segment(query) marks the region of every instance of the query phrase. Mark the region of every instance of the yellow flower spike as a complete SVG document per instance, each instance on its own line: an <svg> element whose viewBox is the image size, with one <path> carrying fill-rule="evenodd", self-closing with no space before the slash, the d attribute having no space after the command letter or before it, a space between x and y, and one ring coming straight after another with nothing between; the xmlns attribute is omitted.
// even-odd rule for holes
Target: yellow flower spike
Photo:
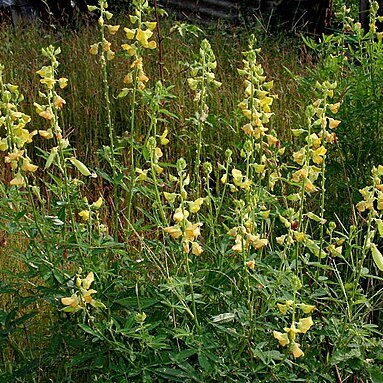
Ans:
<svg viewBox="0 0 383 383"><path fill-rule="evenodd" d="M106 26L108 30L111 35L115 35L118 31L120 27L120 25L106 25Z"/></svg>
<svg viewBox="0 0 383 383"><path fill-rule="evenodd" d="M204 201L204 198L199 198L193 202L189 202L189 209L191 213L197 213L200 209Z"/></svg>
<svg viewBox="0 0 383 383"><path fill-rule="evenodd" d="M283 347L289 344L290 342L289 338L287 333L282 333L278 331L273 331L273 334L274 338L278 340L279 344Z"/></svg>
<svg viewBox="0 0 383 383"><path fill-rule="evenodd" d="M293 342L293 343L290 350L295 358L300 358L298 357L304 356L304 352L300 349L300 344Z"/></svg>
<svg viewBox="0 0 383 383"><path fill-rule="evenodd" d="M91 272L89 272L85 279L82 280L82 287L86 290L88 290L89 289L91 284L94 282L94 274L91 270Z"/></svg>
<svg viewBox="0 0 383 383"><path fill-rule="evenodd" d="M303 303L298 305L301 310L302 310L304 314L309 314L313 312L315 310L316 306L312 305L303 304Z"/></svg>
<svg viewBox="0 0 383 383"><path fill-rule="evenodd" d="M181 229L178 225L173 225L175 226L172 226L164 228L164 231L169 234L172 238L177 239L183 235L183 233Z"/></svg>
<svg viewBox="0 0 383 383"><path fill-rule="evenodd" d="M198 256L202 254L203 250L201 246L196 242L192 242L192 254Z"/></svg>
<svg viewBox="0 0 383 383"><path fill-rule="evenodd" d="M68 78L60 78L58 81L60 89L64 89L68 84Z"/></svg>
<svg viewBox="0 0 383 383"><path fill-rule="evenodd" d="M57 109L59 110L63 108L63 107L66 103L66 102L63 98L58 95L57 95L54 100L54 104Z"/></svg>
<svg viewBox="0 0 383 383"><path fill-rule="evenodd" d="M72 307L77 308L79 305L79 300L78 298L74 293L71 297L61 298L61 302L63 305Z"/></svg>
<svg viewBox="0 0 383 383"><path fill-rule="evenodd" d="M130 40L134 39L134 38L136 34L136 30L134 29L124 28L124 30L126 34L126 38Z"/></svg>
<svg viewBox="0 0 383 383"><path fill-rule="evenodd" d="M89 53L93 55L97 55L98 54L99 44L100 43L96 43L94 44L93 44L90 46Z"/></svg>
<svg viewBox="0 0 383 383"><path fill-rule="evenodd" d="M254 169L257 174L261 174L265 171L265 167L267 167L263 164L255 164L254 167Z"/></svg>
<svg viewBox="0 0 383 383"><path fill-rule="evenodd" d="M142 83L145 83L149 81L149 79L146 75L142 70L140 70L138 76L138 81Z"/></svg>
<svg viewBox="0 0 383 383"><path fill-rule="evenodd" d="M88 221L90 217L90 212L87 210L82 210L82 211L78 213L78 214L84 222Z"/></svg>
<svg viewBox="0 0 383 383"><path fill-rule="evenodd" d="M302 333L306 333L314 324L314 323L311 316L306 318L301 318L299 322L297 322L297 326L298 330Z"/></svg>

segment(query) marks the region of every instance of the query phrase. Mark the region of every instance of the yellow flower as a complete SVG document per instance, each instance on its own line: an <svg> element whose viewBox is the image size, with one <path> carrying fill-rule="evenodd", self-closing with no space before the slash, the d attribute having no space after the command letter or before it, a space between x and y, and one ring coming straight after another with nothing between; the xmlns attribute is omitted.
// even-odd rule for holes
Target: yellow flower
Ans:
<svg viewBox="0 0 383 383"><path fill-rule="evenodd" d="M255 236L251 234L247 234L247 239L252 246L257 250L261 249L268 245L268 240L266 239L261 239L260 240L259 235Z"/></svg>
<svg viewBox="0 0 383 383"><path fill-rule="evenodd" d="M336 102L338 103L335 103L329 106L330 109L332 113L336 114L338 111L340 106L340 102Z"/></svg>
<svg viewBox="0 0 383 383"><path fill-rule="evenodd" d="M192 242L192 254L195 254L193 255L199 256L203 251L202 247L196 242Z"/></svg>
<svg viewBox="0 0 383 383"><path fill-rule="evenodd" d="M53 133L51 129L47 129L49 130L39 130L38 132L40 136L46 139L50 139L53 138Z"/></svg>
<svg viewBox="0 0 383 383"><path fill-rule="evenodd" d="M314 311L316 307L317 306L304 304L303 303L301 304L299 304L300 309L304 312L302 313L308 314Z"/></svg>
<svg viewBox="0 0 383 383"><path fill-rule="evenodd" d="M142 23L151 31L152 31L156 28L157 24L157 22L147 22L149 21Z"/></svg>
<svg viewBox="0 0 383 383"><path fill-rule="evenodd" d="M23 164L21 168L23 171L34 172L38 169L38 166L31 164L29 160L24 158L23 160Z"/></svg>
<svg viewBox="0 0 383 383"><path fill-rule="evenodd" d="M93 44L90 46L89 53L93 55L97 55L98 53L98 51L99 43L94 43L96 44Z"/></svg>
<svg viewBox="0 0 383 383"><path fill-rule="evenodd" d="M300 319L300 320L301 321L297 322L297 326L298 330L302 333L306 333L314 324L314 323L311 316L309 317Z"/></svg>
<svg viewBox="0 0 383 383"><path fill-rule="evenodd" d="M120 25L106 25L107 28L110 34L112 35L116 34L120 27Z"/></svg>
<svg viewBox="0 0 383 383"><path fill-rule="evenodd" d="M302 148L298 151L293 153L293 158L294 162L298 163L299 165L303 165L305 157L305 150L306 149Z"/></svg>
<svg viewBox="0 0 383 383"><path fill-rule="evenodd" d="M84 222L88 221L90 217L90 212L87 210L82 210L82 211L78 213L78 214Z"/></svg>
<svg viewBox="0 0 383 383"><path fill-rule="evenodd" d="M66 103L66 102L63 98L58 95L57 95L54 100L54 104L56 108L60 110Z"/></svg>
<svg viewBox="0 0 383 383"><path fill-rule="evenodd" d="M76 294L72 294L72 296L71 297L61 298L61 303L66 306L74 307L75 308L79 307L79 300Z"/></svg>
<svg viewBox="0 0 383 383"><path fill-rule="evenodd" d="M164 231L169 234L172 238L177 239L183 235L181 228L177 225L174 226L172 226L164 228Z"/></svg>
<svg viewBox="0 0 383 383"><path fill-rule="evenodd" d="M312 158L314 163L319 165L320 164L323 162L323 157L327 151L327 150L325 147L321 146L320 147L313 151L313 153Z"/></svg>
<svg viewBox="0 0 383 383"><path fill-rule="evenodd" d="M246 265L249 269L254 270L255 268L255 261L253 260L249 260L251 261L247 261L246 264Z"/></svg>
<svg viewBox="0 0 383 383"><path fill-rule="evenodd" d="M174 221L179 222L180 222L187 218L189 214L189 212L180 208L177 208L173 216Z"/></svg>
<svg viewBox="0 0 383 383"><path fill-rule="evenodd" d="M68 79L66 78L61 78L58 80L59 86L62 90L63 89L67 86L68 82Z"/></svg>
<svg viewBox="0 0 383 383"><path fill-rule="evenodd" d="M202 225L202 223L197 223L193 224L189 224L185 229L185 239L189 241L194 241L200 234L200 228Z"/></svg>
<svg viewBox="0 0 383 383"><path fill-rule="evenodd" d="M87 290L82 292L82 296L85 302L86 303L93 304L94 301L92 296L90 295L96 293L97 293L97 291L92 289L91 290Z"/></svg>
<svg viewBox="0 0 383 383"><path fill-rule="evenodd" d="M189 202L189 209L191 213L197 213L200 209L204 201L204 198L199 198L193 202Z"/></svg>
<svg viewBox="0 0 383 383"><path fill-rule="evenodd" d="M134 56L136 53L136 48L134 46L127 44L122 44L121 46L123 50L125 50L128 54L130 56Z"/></svg>
<svg viewBox="0 0 383 383"><path fill-rule="evenodd" d="M94 281L94 274L91 270L91 272L89 272L86 278L82 280L82 287L86 290L88 290L90 286Z"/></svg>
<svg viewBox="0 0 383 383"><path fill-rule="evenodd" d="M336 129L339 125L341 122L340 120L336 120L332 118L328 118L329 122L329 125L330 129Z"/></svg>
<svg viewBox="0 0 383 383"><path fill-rule="evenodd" d="M165 145L164 146L168 144L169 143L169 139L167 137L168 133L168 129L166 127L165 129L161 136L160 137L160 141L161 145Z"/></svg>
<svg viewBox="0 0 383 383"><path fill-rule="evenodd" d="M17 173L15 177L10 181L10 185L15 186L25 186L25 182L24 179L20 173Z"/></svg>
<svg viewBox="0 0 383 383"><path fill-rule="evenodd" d="M287 333L282 333L278 331L273 331L273 334L274 338L278 340L279 344L283 347L289 344L290 342L289 338Z"/></svg>
<svg viewBox="0 0 383 383"><path fill-rule="evenodd" d="M97 201L92 204L91 207L92 208L95 210L99 210L101 207L103 203L103 198L101 197L99 197Z"/></svg>
<svg viewBox="0 0 383 383"><path fill-rule="evenodd" d="M278 309L282 315L285 315L287 313L288 307L286 304L282 304L278 303L277 304Z"/></svg>
<svg viewBox="0 0 383 383"><path fill-rule="evenodd" d="M49 90L53 89L53 87L56 82L57 81L53 78L47 77L40 79L40 83L45 84Z"/></svg>
<svg viewBox="0 0 383 383"><path fill-rule="evenodd" d="M156 41L152 40L153 41L149 41L147 47L147 48L151 49L155 49L157 46Z"/></svg>
<svg viewBox="0 0 383 383"><path fill-rule="evenodd" d="M304 352L300 349L300 344L294 342L291 347L291 351L293 355L296 358L300 358L298 357L304 356Z"/></svg>
<svg viewBox="0 0 383 383"><path fill-rule="evenodd" d="M115 57L115 52L111 50L110 50L106 52L108 53L107 54L106 57L108 61L110 61L114 59Z"/></svg>
<svg viewBox="0 0 383 383"><path fill-rule="evenodd" d="M136 33L136 30L134 29L124 28L124 30L126 34L126 38L130 40L133 39Z"/></svg>

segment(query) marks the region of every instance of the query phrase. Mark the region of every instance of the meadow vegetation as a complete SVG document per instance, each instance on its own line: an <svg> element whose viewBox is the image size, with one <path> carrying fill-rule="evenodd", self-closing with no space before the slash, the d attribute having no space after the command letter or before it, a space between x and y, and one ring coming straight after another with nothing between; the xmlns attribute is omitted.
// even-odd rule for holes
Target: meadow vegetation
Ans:
<svg viewBox="0 0 383 383"><path fill-rule="evenodd" d="M265 35L260 27L210 31L165 19L144 0L134 0L129 16L113 16L103 0L97 6L89 8L98 18L97 25L75 31L42 29L29 25L13 31L0 29L0 188L0 380L6 382L319 382L382 382L382 270L383 205L382 116L382 32L376 31L377 9L373 0L370 29L364 32L345 7L339 7L337 32L317 39Z"/></svg>

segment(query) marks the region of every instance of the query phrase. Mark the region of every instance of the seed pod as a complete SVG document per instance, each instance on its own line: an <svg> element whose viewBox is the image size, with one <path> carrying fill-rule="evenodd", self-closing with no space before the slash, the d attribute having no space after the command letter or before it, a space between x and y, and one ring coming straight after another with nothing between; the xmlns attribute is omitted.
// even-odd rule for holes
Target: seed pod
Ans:
<svg viewBox="0 0 383 383"><path fill-rule="evenodd" d="M379 270L383 271L383 256L379 250L377 248L375 244L371 243L371 251L375 264L378 268Z"/></svg>
<svg viewBox="0 0 383 383"><path fill-rule="evenodd" d="M91 174L90 170L87 168L85 164L84 164L80 161L74 157L69 158L70 161L80 172L82 174L85 176L90 176Z"/></svg>

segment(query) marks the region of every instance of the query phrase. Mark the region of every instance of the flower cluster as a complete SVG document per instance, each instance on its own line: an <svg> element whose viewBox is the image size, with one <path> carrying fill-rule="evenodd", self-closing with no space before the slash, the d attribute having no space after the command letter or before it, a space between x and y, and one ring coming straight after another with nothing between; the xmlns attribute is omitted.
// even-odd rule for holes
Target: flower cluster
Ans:
<svg viewBox="0 0 383 383"><path fill-rule="evenodd" d="M31 117L23 113L18 110L19 104L24 99L22 94L20 94L18 86L10 84L3 84L3 75L4 67L0 64L0 131L4 131L4 136L0 136L0 151L8 152L4 159L6 163L10 165L13 175L9 185L18 186L25 186L25 175L36 171L38 167L32 163L27 154L26 145L32 142L33 136L37 134L37 130L30 131L26 128L27 124L31 121Z"/></svg>
<svg viewBox="0 0 383 383"><path fill-rule="evenodd" d="M207 89L208 86L211 85L216 88L221 86L221 82L216 80L214 71L217 66L217 64L214 53L208 40L204 39L201 43L200 52L200 60L195 62L191 66L191 72L190 70L191 77L187 78L187 82L191 90L195 91L194 102L202 101L205 105L205 114L196 117L205 122L207 116L208 110L205 101Z"/></svg>
<svg viewBox="0 0 383 383"><path fill-rule="evenodd" d="M334 90L338 84L325 81L323 84L317 83L316 86L322 93L323 97L318 99L311 105L306 108L306 116L308 123L307 129L292 129L292 134L296 137L303 136L306 144L297 151L293 153L293 158L294 162L302 166L294 172L291 177L291 181L296 184L303 187L306 192L312 193L318 190L314 183L322 172L327 151L326 145L336 143L336 135L334 131L340 123L340 121L326 115L329 111L336 114L340 106L340 102L332 103L328 101L334 96Z"/></svg>
<svg viewBox="0 0 383 383"><path fill-rule="evenodd" d="M134 14L128 15L133 28L124 28L125 35L128 42L121 45L124 52L133 60L130 66L130 70L124 78L123 83L129 87L136 87L140 90L144 90L149 79L144 70L143 65L143 59L142 54L144 49L155 49L157 45L156 41L152 39L153 35L153 32L157 26L157 23L152 21L145 21L144 19L150 9L147 1L143 0L140 0L134 3L135 7ZM118 97L125 97L129 91L129 88L123 88Z"/></svg>
<svg viewBox="0 0 383 383"><path fill-rule="evenodd" d="M103 0L99 0L99 6L88 6L88 10L92 12L99 11L100 15L98 21L100 28L102 37L100 41L91 45L89 51L91 54L96 55L99 53L99 48L101 48L102 56L105 59L109 61L115 59L115 52L111 48L111 44L105 37L105 29L112 36L118 32L120 25L105 24L105 21L109 21L113 16L112 12L107 11L108 5L107 1Z"/></svg>
<svg viewBox="0 0 383 383"><path fill-rule="evenodd" d="M200 197L193 201L187 201L188 194L185 188L190 182L190 178L187 174L186 178L184 173L186 166L185 160L181 158L177 162L177 168L179 177L178 180L180 187L180 193L171 193L165 192L164 196L167 201L172 207L179 200L179 205L174 211L172 218L176 225L165 227L164 231L170 235L174 239L181 239L182 249L185 254L191 253L198 256L203 252L201 245L196 241L200 234L200 229L203 225L201 222L193 223L189 220L190 215L193 214L198 213L204 202L204 198Z"/></svg>
<svg viewBox="0 0 383 383"><path fill-rule="evenodd" d="M302 318L298 321L292 321L291 327L284 327L284 333L277 331L273 331L273 335L275 339L277 339L279 343L282 347L289 346L289 349L295 358L299 358L299 357L304 355L304 353L300 347L300 344L296 342L296 338L297 334L305 334L314 324L311 315L306 317ZM295 304L295 302L291 300L286 300L283 304L279 303L277 305L279 311L282 315L286 315L289 310L293 310L293 317L295 314L295 310L297 306L305 314L310 314L315 310L315 306L302 303L300 304Z"/></svg>
<svg viewBox="0 0 383 383"><path fill-rule="evenodd" d="M242 155L247 158L251 164L251 179L254 173L259 178L264 178L268 171L268 186L273 190L276 180L280 177L277 156L284 153L284 148L280 148L280 142L275 131L270 129L266 126L273 114L271 108L273 100L277 97L269 93L273 86L273 81L267 81L262 65L257 63L257 55L261 50L254 47L256 40L252 35L249 42L249 50L244 53L243 68L238 69L238 73L244 78L244 99L238 104L245 121L241 129L249 139L245 143L242 151Z"/></svg>
<svg viewBox="0 0 383 383"><path fill-rule="evenodd" d="M241 225L234 227L229 230L227 234L235 239L235 243L232 247L233 252L241 253L245 250L249 250L250 246L256 250L262 249L268 245L268 239L262 237L260 233L256 233L257 224L255 220L257 215L252 214L251 209L245 209L245 205L243 201L239 200L240 201L236 201L236 215L242 217L242 221ZM267 219L269 215L270 211L264 210L259 214L262 219Z"/></svg>
<svg viewBox="0 0 383 383"><path fill-rule="evenodd" d="M101 308L105 308L105 305L101 302L94 299L92 295L98 292L90 287L94 280L94 273L90 272L85 278L81 278L81 275L77 275L76 279L74 284L70 282L74 291L70 297L65 297L61 298L61 302L65 307L61 311L74 313L82 310L86 310L88 304L94 307Z"/></svg>

